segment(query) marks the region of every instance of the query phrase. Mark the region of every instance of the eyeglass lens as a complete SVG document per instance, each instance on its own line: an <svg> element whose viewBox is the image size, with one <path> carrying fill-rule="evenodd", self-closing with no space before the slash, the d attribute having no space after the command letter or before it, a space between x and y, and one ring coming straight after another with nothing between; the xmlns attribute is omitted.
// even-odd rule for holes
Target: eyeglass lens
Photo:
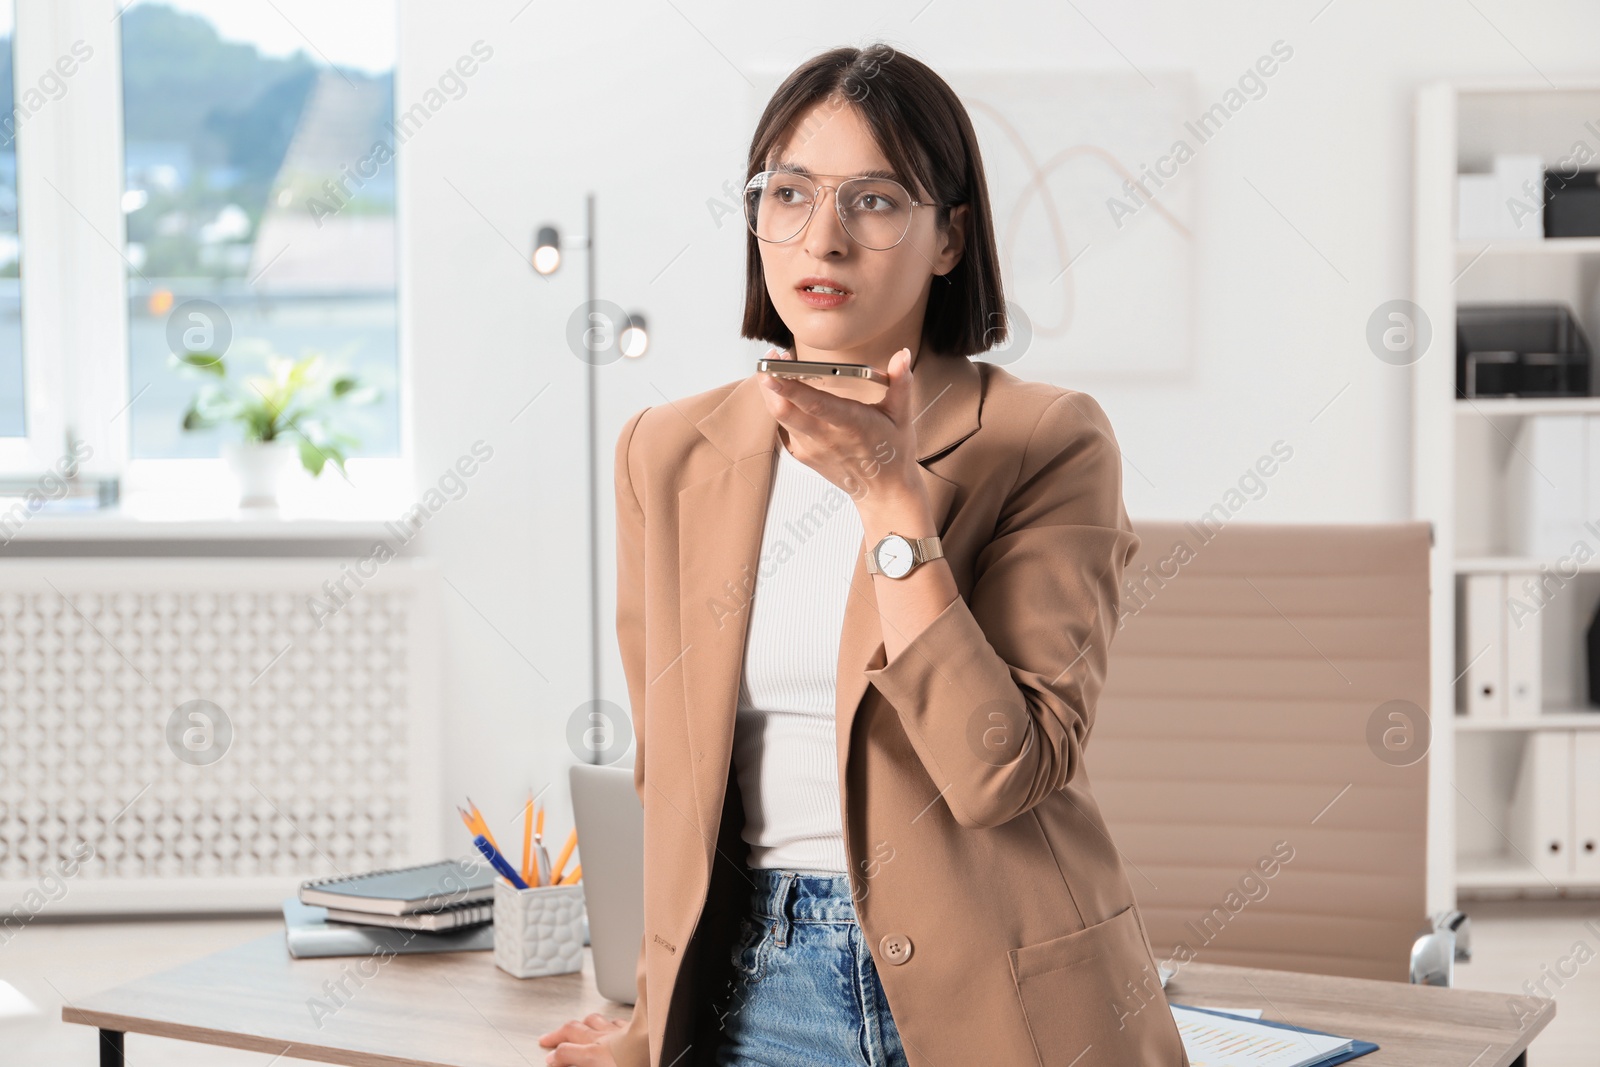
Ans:
<svg viewBox="0 0 1600 1067"><path fill-rule="evenodd" d="M908 228L912 209L910 193L898 182L879 178L851 178L839 183L834 193L841 223L851 238L866 248L884 250L901 241ZM816 183L803 174L769 170L755 176L746 187L744 200L747 222L757 237L770 242L783 242L796 236L807 224L821 195Z"/></svg>

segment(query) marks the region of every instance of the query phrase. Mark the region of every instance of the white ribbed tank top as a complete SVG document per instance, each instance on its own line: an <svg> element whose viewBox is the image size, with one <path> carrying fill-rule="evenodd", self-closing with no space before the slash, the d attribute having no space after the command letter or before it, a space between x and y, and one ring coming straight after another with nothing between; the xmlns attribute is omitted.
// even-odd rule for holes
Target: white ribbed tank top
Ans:
<svg viewBox="0 0 1600 1067"><path fill-rule="evenodd" d="M850 496L789 453L779 441L745 648L735 725L733 757L746 815L743 837L750 846L749 867L775 867L827 874L846 873L848 860L843 841L836 739L836 674L840 640L856 553L863 550L864 529Z"/></svg>

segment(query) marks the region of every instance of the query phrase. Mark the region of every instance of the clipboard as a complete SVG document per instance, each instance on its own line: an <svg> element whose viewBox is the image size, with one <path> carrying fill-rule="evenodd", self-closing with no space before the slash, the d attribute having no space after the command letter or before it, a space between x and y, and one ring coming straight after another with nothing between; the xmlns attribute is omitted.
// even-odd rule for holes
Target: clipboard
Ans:
<svg viewBox="0 0 1600 1067"><path fill-rule="evenodd" d="M1332 1067L1372 1052L1380 1048L1377 1044L1359 1039L1352 1038L1352 1048L1346 1052L1336 1053L1315 1063L1312 1067ZM1344 1036L1266 1019L1253 1019L1252 1021L1264 1026L1293 1031L1331 1037ZM1227 1013L1168 1001L1173 1006L1181 1007L1187 1010L1227 1018L1240 1018Z"/></svg>

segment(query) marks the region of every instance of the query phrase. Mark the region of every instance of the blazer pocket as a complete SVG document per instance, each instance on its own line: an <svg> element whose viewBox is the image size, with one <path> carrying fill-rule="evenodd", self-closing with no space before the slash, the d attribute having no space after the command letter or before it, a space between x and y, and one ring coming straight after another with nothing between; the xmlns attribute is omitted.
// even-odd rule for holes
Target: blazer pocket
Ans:
<svg viewBox="0 0 1600 1067"><path fill-rule="evenodd" d="M1188 1062L1152 960L1131 905L1103 921L1067 935L1009 950L1008 954L1015 985L1040 1067L1130 1067L1185 1067Z"/></svg>

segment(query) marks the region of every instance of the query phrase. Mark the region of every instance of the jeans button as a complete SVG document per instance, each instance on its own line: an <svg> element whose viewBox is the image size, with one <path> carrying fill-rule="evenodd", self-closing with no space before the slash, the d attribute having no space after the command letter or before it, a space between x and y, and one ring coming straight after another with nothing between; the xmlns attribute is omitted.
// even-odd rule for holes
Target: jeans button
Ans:
<svg viewBox="0 0 1600 1067"><path fill-rule="evenodd" d="M893 933L884 936L880 941L880 952L892 965L900 965L906 962L912 956L913 946L910 938L903 934Z"/></svg>

